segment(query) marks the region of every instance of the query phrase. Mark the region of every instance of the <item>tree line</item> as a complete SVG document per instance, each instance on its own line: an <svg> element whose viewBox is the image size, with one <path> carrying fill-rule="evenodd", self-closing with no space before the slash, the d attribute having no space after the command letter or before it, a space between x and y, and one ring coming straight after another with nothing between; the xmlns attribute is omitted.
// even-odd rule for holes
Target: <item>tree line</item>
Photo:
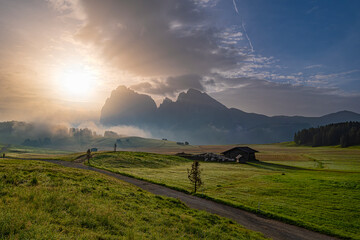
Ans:
<svg viewBox="0 0 360 240"><path fill-rule="evenodd" d="M329 124L329 125L306 129L301 130L295 133L294 138L294 142L299 145L304 145L316 147L317 146L322 146L341 145L341 147L346 147L356 145L360 145L360 122L345 122L343 123Z"/></svg>

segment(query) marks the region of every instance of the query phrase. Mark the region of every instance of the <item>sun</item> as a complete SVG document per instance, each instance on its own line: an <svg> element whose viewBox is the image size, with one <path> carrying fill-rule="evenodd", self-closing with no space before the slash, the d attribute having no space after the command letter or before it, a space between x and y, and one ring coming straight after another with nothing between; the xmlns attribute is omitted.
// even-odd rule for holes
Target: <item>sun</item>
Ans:
<svg viewBox="0 0 360 240"><path fill-rule="evenodd" d="M68 99L76 101L84 101L89 100L93 94L95 90L98 79L98 72L93 68L85 64L77 63L72 63L63 66L62 68L57 71L56 77L57 87L61 94Z"/></svg>

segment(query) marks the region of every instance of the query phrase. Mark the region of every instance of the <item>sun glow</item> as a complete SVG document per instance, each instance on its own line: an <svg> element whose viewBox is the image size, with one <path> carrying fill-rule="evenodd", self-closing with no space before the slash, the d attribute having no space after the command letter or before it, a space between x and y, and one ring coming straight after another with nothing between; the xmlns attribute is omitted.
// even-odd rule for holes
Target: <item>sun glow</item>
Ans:
<svg viewBox="0 0 360 240"><path fill-rule="evenodd" d="M96 89L98 82L98 76L99 74L97 70L85 64L71 63L73 64L68 64L63 66L56 74L57 89L61 91L58 92L62 95L65 95L68 100L79 101L86 101L90 100Z"/></svg>

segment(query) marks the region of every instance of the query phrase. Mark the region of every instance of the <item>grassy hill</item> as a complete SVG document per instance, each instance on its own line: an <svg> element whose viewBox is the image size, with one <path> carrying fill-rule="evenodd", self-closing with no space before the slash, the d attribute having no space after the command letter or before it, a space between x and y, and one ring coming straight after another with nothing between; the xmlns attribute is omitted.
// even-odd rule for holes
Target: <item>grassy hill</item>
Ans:
<svg viewBox="0 0 360 240"><path fill-rule="evenodd" d="M36 161L0 159L0 239L202 239L263 239L262 235L245 229L229 220L205 212L190 209L179 201L171 198L156 196L146 192L132 185L98 173L61 167L53 164Z"/></svg>
<svg viewBox="0 0 360 240"><path fill-rule="evenodd" d="M187 151L191 151L198 148L197 146L187 145L180 145L173 141L153 139L148 138L134 137L122 137L117 139L117 146L119 150L137 151L152 152L172 152ZM100 149L109 150L113 150L114 139L110 140L106 140L99 142L93 144L100 147Z"/></svg>
<svg viewBox="0 0 360 240"><path fill-rule="evenodd" d="M101 153L95 153L92 158L90 163L101 162L103 166L105 165L110 167L119 168L149 168L154 169L167 167L171 166L175 166L183 163L187 163L190 161L180 157L169 155L164 155L151 153L137 152L103 152Z"/></svg>
<svg viewBox="0 0 360 240"><path fill-rule="evenodd" d="M308 147L295 147L289 144L257 145L252 147L259 150L258 158L264 161L256 164L215 163L205 162L201 163L203 181L205 185L201 188L199 193L210 198L235 206L284 220L295 224L326 233L348 238L359 239L360 219L360 149L356 148L344 149L333 147L312 148ZM128 152L109 153L96 153L91 161L91 165L112 171L126 174L190 192L192 188L187 177L187 169L191 167L191 161L168 155Z"/></svg>

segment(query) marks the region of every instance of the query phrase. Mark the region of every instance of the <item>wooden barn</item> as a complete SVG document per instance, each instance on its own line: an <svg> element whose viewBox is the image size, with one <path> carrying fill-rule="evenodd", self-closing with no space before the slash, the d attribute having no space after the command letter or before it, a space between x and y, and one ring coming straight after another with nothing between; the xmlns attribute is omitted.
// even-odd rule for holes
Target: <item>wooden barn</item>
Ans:
<svg viewBox="0 0 360 240"><path fill-rule="evenodd" d="M233 148L228 150L221 153L223 155L228 158L236 160L236 162L238 162L243 163L249 161L257 161L255 155L256 151L257 153L258 151L248 147L235 147Z"/></svg>

